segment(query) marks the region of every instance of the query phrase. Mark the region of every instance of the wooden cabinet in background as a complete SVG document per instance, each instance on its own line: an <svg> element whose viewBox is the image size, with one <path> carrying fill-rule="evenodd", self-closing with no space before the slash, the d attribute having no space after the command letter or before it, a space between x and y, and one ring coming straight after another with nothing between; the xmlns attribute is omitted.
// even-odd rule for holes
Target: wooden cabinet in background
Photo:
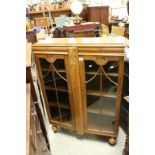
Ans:
<svg viewBox="0 0 155 155"><path fill-rule="evenodd" d="M33 43L37 42L36 33L32 30L34 29L29 29L31 30L27 30L26 33L26 38L28 43Z"/></svg>
<svg viewBox="0 0 155 155"><path fill-rule="evenodd" d="M43 136L42 130L40 124L40 123L36 110L31 94L31 85L32 84L28 83L26 85L26 96L27 104L26 108L27 110L27 121L26 128L27 126L26 133L26 137L27 135L26 141L27 139L26 150L26 155L51 155L51 154L47 146L44 135Z"/></svg>
<svg viewBox="0 0 155 155"><path fill-rule="evenodd" d="M33 45L33 51L37 68L42 91L44 96L45 104L49 119L55 132L60 128L65 128L76 131L80 135L87 133L108 136L110 144L115 144L118 133L121 96L123 77L124 55L124 49L125 45L123 40L117 40L117 37L108 37L106 38L72 38L58 38L52 39L47 43L37 43Z"/></svg>
<svg viewBox="0 0 155 155"><path fill-rule="evenodd" d="M109 24L109 7L107 6L97 6L95 7L88 7L88 21L97 22L99 22L108 26Z"/></svg>
<svg viewBox="0 0 155 155"><path fill-rule="evenodd" d="M31 43L27 43L26 46L26 155L51 155L50 151L49 142L47 136L46 128L44 122L43 123L43 119L38 103L38 101L35 89L32 78L31 69L32 65L31 62Z"/></svg>

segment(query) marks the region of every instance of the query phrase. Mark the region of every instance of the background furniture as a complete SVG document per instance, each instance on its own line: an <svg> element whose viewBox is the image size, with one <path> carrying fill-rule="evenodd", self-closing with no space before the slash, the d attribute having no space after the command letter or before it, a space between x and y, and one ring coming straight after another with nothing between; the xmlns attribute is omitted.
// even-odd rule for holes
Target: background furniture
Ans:
<svg viewBox="0 0 155 155"><path fill-rule="evenodd" d="M124 27L116 26L112 26L112 30L111 33L114 34L121 36L124 36L125 28Z"/></svg>
<svg viewBox="0 0 155 155"><path fill-rule="evenodd" d="M66 15L71 14L71 10L68 8L60 8L58 9L54 9L50 10L50 11L53 17L54 16L60 16L62 14L68 14ZM43 17L43 11L40 10L41 11L30 11L29 14L31 18L31 19ZM44 11L45 12L45 16L48 17L49 15L49 11L47 10Z"/></svg>
<svg viewBox="0 0 155 155"><path fill-rule="evenodd" d="M126 61L124 63L124 73L123 77L124 75L122 94L122 100L121 104L120 123L121 127L123 128L126 133L127 133L128 129L129 120L128 122L129 116L129 101L127 97L128 95L129 97L129 63L130 62Z"/></svg>
<svg viewBox="0 0 155 155"><path fill-rule="evenodd" d="M88 21L97 22L99 22L108 26L109 26L109 7L107 6L98 6L96 7L88 7Z"/></svg>
<svg viewBox="0 0 155 155"><path fill-rule="evenodd" d="M74 31L73 34L74 37L95 37L96 35L94 30L87 30L85 31Z"/></svg>
<svg viewBox="0 0 155 155"><path fill-rule="evenodd" d="M48 17L44 17L40 18L34 18L34 22L35 26L46 27L50 26L51 25L50 20L50 18Z"/></svg>
<svg viewBox="0 0 155 155"><path fill-rule="evenodd" d="M32 78L31 69L31 43L27 43L26 46L26 155L51 155L50 150L47 134L45 126L42 115L40 109L38 105L38 102L34 86Z"/></svg>
<svg viewBox="0 0 155 155"><path fill-rule="evenodd" d="M124 42L117 40L117 36L113 38L77 38L55 38L45 44L43 43L37 43L32 46L39 78L47 112L50 123L52 123L52 128L56 133L60 127L76 131L79 135L83 135L84 133L88 133L107 136L109 137L109 143L113 145L116 143L117 134L118 134L121 94L123 78L124 56Z"/></svg>
<svg viewBox="0 0 155 155"><path fill-rule="evenodd" d="M120 124L122 128L123 128L127 135L126 138L125 147L123 151L123 155L129 155L129 61L125 61L124 66L124 79L123 84L122 99L121 111L120 116L121 116L120 119Z"/></svg>
<svg viewBox="0 0 155 155"><path fill-rule="evenodd" d="M127 119L127 124L126 128L127 128L126 132L127 136L126 134L125 148L123 150L123 155L129 155L129 114L126 119ZM127 102L129 102L128 100Z"/></svg>
<svg viewBox="0 0 155 155"><path fill-rule="evenodd" d="M64 32L66 35L66 37L95 37L97 33L98 31L99 33L99 24L86 22L87 23L78 24L80 25L70 26L64 26L63 28Z"/></svg>
<svg viewBox="0 0 155 155"><path fill-rule="evenodd" d="M27 111L27 126L26 132L27 136L26 151L26 155L51 155L51 154L48 148L44 137L42 132L39 119L34 105L32 100L31 91L31 85L32 84L28 83L26 85L26 97L27 103L26 101L27 107L26 105Z"/></svg>
<svg viewBox="0 0 155 155"><path fill-rule="evenodd" d="M28 43L33 43L37 42L36 34L34 33L33 29L29 29L31 30L27 30L26 33L26 38Z"/></svg>
<svg viewBox="0 0 155 155"><path fill-rule="evenodd" d="M114 26L117 27L115 26L119 27L119 23L122 21L118 20L120 21L111 20L109 23L109 31L112 32L112 27ZM129 23L124 23L124 29L125 27L124 34L123 36L129 39Z"/></svg>

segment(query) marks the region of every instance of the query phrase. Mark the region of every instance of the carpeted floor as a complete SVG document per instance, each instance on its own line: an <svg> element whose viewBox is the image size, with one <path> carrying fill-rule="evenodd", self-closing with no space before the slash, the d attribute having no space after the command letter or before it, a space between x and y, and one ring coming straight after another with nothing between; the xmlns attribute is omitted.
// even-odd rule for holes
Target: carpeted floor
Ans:
<svg viewBox="0 0 155 155"><path fill-rule="evenodd" d="M115 146L110 146L108 142L108 138L102 136L98 136L89 134L82 136L77 136L77 134L71 131L69 131L62 129L57 133L53 133L53 131L51 131L49 136L50 136L51 145L52 155L122 155L122 151L124 148L126 135L124 131L120 128L119 129L119 134L117 140L117 142Z"/></svg>

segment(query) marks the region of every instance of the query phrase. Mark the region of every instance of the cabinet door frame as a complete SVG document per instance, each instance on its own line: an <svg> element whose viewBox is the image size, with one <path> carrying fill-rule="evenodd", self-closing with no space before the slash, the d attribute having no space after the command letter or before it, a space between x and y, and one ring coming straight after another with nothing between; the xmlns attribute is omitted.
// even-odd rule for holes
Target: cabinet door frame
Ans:
<svg viewBox="0 0 155 155"><path fill-rule="evenodd" d="M40 83L41 88L45 103L45 108L46 106L47 113L49 120L50 123L54 125L60 126L66 128L68 128L72 130L75 130L75 123L74 108L72 104L72 100L73 100L71 87L70 82L70 75L68 61L68 56L67 52L66 54L58 54L60 53L56 54L54 51L54 53L44 54L45 53L41 54L42 53L38 54L35 54L35 60L38 73L39 81L39 85ZM43 58L47 60L49 62L53 62L58 59L64 59L65 66L66 72L67 83L69 95L69 102L71 113L72 121L72 125L70 125L63 123L60 121L60 122L52 120L51 115L51 113L49 107L48 101L45 90L44 84L42 78L41 67L39 62L39 58Z"/></svg>
<svg viewBox="0 0 155 155"><path fill-rule="evenodd" d="M80 52L79 57L80 74L79 74L81 82L81 87L82 97L84 116L83 121L84 119L84 130L86 133L90 133L95 134L108 136L110 135L116 137L118 133L119 119L121 96L121 92L123 81L124 60L124 56L121 53L120 56L119 57L119 50L117 54L112 56L105 53L105 57L103 52L99 54L99 52L94 53L92 57L92 55L90 52L93 49L89 49L87 53L86 50L87 52L87 48L84 52ZM103 132L105 131L99 132L97 129L96 131L92 129L93 130L89 130L88 128L87 119L87 111L86 94L85 76L84 60L84 59L91 60L96 61L94 62L100 61L99 63L103 64L105 60L112 61L118 61L119 68L118 73L118 83L116 95L117 96L116 99L115 116L115 123L114 132Z"/></svg>

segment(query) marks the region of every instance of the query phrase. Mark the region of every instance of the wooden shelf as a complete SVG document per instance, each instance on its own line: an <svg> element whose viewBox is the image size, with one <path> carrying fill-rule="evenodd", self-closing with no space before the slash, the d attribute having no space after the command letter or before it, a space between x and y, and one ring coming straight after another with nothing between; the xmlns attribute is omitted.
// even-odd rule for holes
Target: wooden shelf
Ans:
<svg viewBox="0 0 155 155"><path fill-rule="evenodd" d="M88 112L91 113L102 115L113 116L115 115L115 112L111 111L105 110L104 109L99 111L99 109L97 110L98 109L88 108ZM100 111L101 111L101 112L100 113Z"/></svg>
<svg viewBox="0 0 155 155"><path fill-rule="evenodd" d="M87 112L92 113L106 115L111 116L115 116L115 107L116 103L115 100L111 99L111 101L109 100L108 102L105 97L104 99L103 97L103 101L101 106L100 98L99 98L91 104L90 104L88 100L87 103L88 101L87 105L88 107Z"/></svg>
<svg viewBox="0 0 155 155"><path fill-rule="evenodd" d="M107 73L107 75L112 76L118 76L118 73ZM98 72L85 72L87 74L94 75ZM97 74L100 75L100 73ZM104 75L106 74L101 74Z"/></svg>
<svg viewBox="0 0 155 155"><path fill-rule="evenodd" d="M55 71L51 69L42 68L41 70L44 71L48 71L46 72L51 71ZM62 73L66 73L66 71L61 69L57 69L58 72Z"/></svg>
<svg viewBox="0 0 155 155"><path fill-rule="evenodd" d="M57 107L58 109L58 104L55 102L49 102L49 106L53 107ZM59 102L60 108L69 109L70 109L70 107L64 104L60 103Z"/></svg>
<svg viewBox="0 0 155 155"><path fill-rule="evenodd" d="M54 82L53 78L52 80L44 80L45 86L47 86L51 84L51 82ZM60 76L59 78L55 78L55 81L60 80L61 80Z"/></svg>
<svg viewBox="0 0 155 155"><path fill-rule="evenodd" d="M57 89L49 86L45 86L46 91L47 90L51 90L64 92L69 92L69 91L62 87L60 87L58 88L57 86Z"/></svg>
<svg viewBox="0 0 155 155"><path fill-rule="evenodd" d="M107 97L116 98L117 96L116 92L114 92L110 91L110 90L106 92L102 92L102 93L99 91L91 90L87 90L87 93L85 94L90 95L99 96L103 96Z"/></svg>
<svg viewBox="0 0 155 155"><path fill-rule="evenodd" d="M54 9L50 10L50 12L53 13L66 12L71 12L71 9L69 8L62 8L60 9ZM41 10L39 11L30 11L29 14L31 15L36 14L40 14L44 12ZM48 12L49 10L44 10L45 13Z"/></svg>

